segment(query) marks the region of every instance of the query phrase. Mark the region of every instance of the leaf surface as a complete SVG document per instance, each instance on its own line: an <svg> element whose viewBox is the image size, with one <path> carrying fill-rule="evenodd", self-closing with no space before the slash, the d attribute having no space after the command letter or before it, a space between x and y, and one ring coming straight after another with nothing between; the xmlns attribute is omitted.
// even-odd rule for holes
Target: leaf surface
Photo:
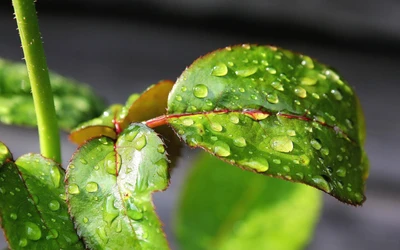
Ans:
<svg viewBox="0 0 400 250"><path fill-rule="evenodd" d="M26 66L20 63L13 63L0 58L0 121L6 124L11 124L31 126L36 126L37 124L32 96ZM60 128L66 130L70 130L78 124L91 118L98 116L105 107L103 100L95 95L92 89L87 86L66 78L54 73L50 73L50 77L56 111Z"/></svg>
<svg viewBox="0 0 400 250"><path fill-rule="evenodd" d="M303 249L310 240L317 221L319 217L322 200L321 193L309 187L259 175L234 168L210 155L202 154L197 160L194 167L189 174L182 189L184 190L180 199L176 216L176 223L175 232L182 249L201 250L209 249L220 250L263 249L286 250Z"/></svg>
<svg viewBox="0 0 400 250"><path fill-rule="evenodd" d="M363 115L357 99L352 89L335 71L309 57L273 47L249 45L242 45L215 51L195 61L179 78L170 94L168 102L168 121L184 141L192 147L201 147L226 161L252 171L310 185L322 190L347 203L358 205L365 200L364 192L365 180L368 170L368 165L362 146L365 136Z"/></svg>
<svg viewBox="0 0 400 250"><path fill-rule="evenodd" d="M168 186L169 176L165 149L162 141L154 131L142 124L132 124L120 134L116 142L106 137L95 138L82 145L74 155L68 168L67 175L67 196L71 214L74 218L78 232L83 238L90 249L169 249L159 221L155 213L151 198L151 192L164 190Z"/></svg>
<svg viewBox="0 0 400 250"><path fill-rule="evenodd" d="M29 154L22 156L14 163L10 153L4 144L0 143L0 187L0 211L1 225L5 231L5 235L12 249L84 249L83 245L76 233L72 222L69 216L65 199L65 190L63 181L64 177L64 171L53 161L36 154Z"/></svg>

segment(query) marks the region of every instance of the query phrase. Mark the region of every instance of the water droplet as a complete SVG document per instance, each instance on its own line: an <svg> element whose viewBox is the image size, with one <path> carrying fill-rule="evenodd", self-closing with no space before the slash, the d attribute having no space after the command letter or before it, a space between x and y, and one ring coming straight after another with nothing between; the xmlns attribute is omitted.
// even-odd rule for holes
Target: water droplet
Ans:
<svg viewBox="0 0 400 250"><path fill-rule="evenodd" d="M60 203L56 200L52 200L48 205L49 209L53 211L56 211L60 209Z"/></svg>
<svg viewBox="0 0 400 250"><path fill-rule="evenodd" d="M146 146L147 142L146 137L145 135L142 135L134 141L134 147L135 149L140 151L142 149Z"/></svg>
<svg viewBox="0 0 400 250"><path fill-rule="evenodd" d="M365 197L361 194L357 192L357 193L354 194L354 196L357 202L361 202L364 198Z"/></svg>
<svg viewBox="0 0 400 250"><path fill-rule="evenodd" d="M97 229L96 227L96 232L97 234L103 242L107 243L109 239L106 232L104 227L98 227Z"/></svg>
<svg viewBox="0 0 400 250"><path fill-rule="evenodd" d="M230 148L228 144L224 142L220 141L218 141L214 143L213 148L213 152L218 156L222 157L226 157L230 155Z"/></svg>
<svg viewBox="0 0 400 250"><path fill-rule="evenodd" d="M306 56L303 55L302 58L303 56L303 61L300 63L307 68L312 69L314 68L313 60L310 57Z"/></svg>
<svg viewBox="0 0 400 250"><path fill-rule="evenodd" d="M88 182L85 189L86 189L86 191L90 193L97 192L98 190L98 184L95 182Z"/></svg>
<svg viewBox="0 0 400 250"><path fill-rule="evenodd" d="M275 104L279 102L279 100L277 96L278 95L272 94L268 94L267 97L267 101L273 104Z"/></svg>
<svg viewBox="0 0 400 250"><path fill-rule="evenodd" d="M184 85L182 88L181 86L181 91L184 92L188 91L187 90L187 89Z"/></svg>
<svg viewBox="0 0 400 250"><path fill-rule="evenodd" d="M301 87L296 87L294 90L295 94L300 97L303 98L305 98L307 95L307 93L305 89Z"/></svg>
<svg viewBox="0 0 400 250"><path fill-rule="evenodd" d="M242 77L246 77L250 76L254 74L258 71L258 67L254 66L253 67L245 68L246 69L236 70L235 73L236 75Z"/></svg>
<svg viewBox="0 0 400 250"><path fill-rule="evenodd" d="M217 132L221 132L223 129L222 125L218 123L214 122L212 123L211 124L211 129Z"/></svg>
<svg viewBox="0 0 400 250"><path fill-rule="evenodd" d="M311 145L314 149L319 150L323 147L321 145L316 139L312 139L310 142Z"/></svg>
<svg viewBox="0 0 400 250"><path fill-rule="evenodd" d="M59 234L58 234L57 230L53 229L50 229L48 235L46 237L47 240L51 239L55 239L58 238Z"/></svg>
<svg viewBox="0 0 400 250"><path fill-rule="evenodd" d="M316 93L312 93L312 96L316 99L320 99L320 96Z"/></svg>
<svg viewBox="0 0 400 250"><path fill-rule="evenodd" d="M302 85L311 86L311 85L315 85L317 83L317 79L313 78L306 77L302 78L301 77L300 81Z"/></svg>
<svg viewBox="0 0 400 250"><path fill-rule="evenodd" d="M340 91L335 89L333 89L332 91L331 89L331 94L333 95L335 99L339 101L343 99L343 97Z"/></svg>
<svg viewBox="0 0 400 250"><path fill-rule="evenodd" d="M181 100L182 102L182 97L179 95L178 94L175 98L176 100L180 102Z"/></svg>
<svg viewBox="0 0 400 250"><path fill-rule="evenodd" d="M66 195L67 194L63 193L59 195L60 199L64 200L65 202L67 198L66 199Z"/></svg>
<svg viewBox="0 0 400 250"><path fill-rule="evenodd" d="M132 219L133 220L140 220L144 217L143 212L137 210L131 209L127 209L127 213L128 217Z"/></svg>
<svg viewBox="0 0 400 250"><path fill-rule="evenodd" d="M183 118L182 124L185 126L190 126L194 124L194 121L193 120L189 118L185 118L184 120Z"/></svg>
<svg viewBox="0 0 400 250"><path fill-rule="evenodd" d="M109 225L111 225L112 222L119 214L118 208L117 210L114 205L115 197L111 196L108 196L104 202L103 207L103 218L105 222Z"/></svg>
<svg viewBox="0 0 400 250"><path fill-rule="evenodd" d="M266 172L269 168L269 164L267 160L262 158L255 158L246 161L242 161L238 163L242 165L248 167L257 171L258 172Z"/></svg>
<svg viewBox="0 0 400 250"><path fill-rule="evenodd" d="M139 129L135 129L131 131L125 135L125 139L128 141L132 142L136 137L139 132Z"/></svg>
<svg viewBox="0 0 400 250"><path fill-rule="evenodd" d="M285 172L290 172L290 167L288 166L284 166L283 169Z"/></svg>
<svg viewBox="0 0 400 250"><path fill-rule="evenodd" d="M336 172L336 174L340 177L345 177L346 175L346 169L343 167L339 167Z"/></svg>
<svg viewBox="0 0 400 250"><path fill-rule="evenodd" d="M26 238L22 238L21 240L20 238L19 245L20 247L24 247L27 246L28 242Z"/></svg>
<svg viewBox="0 0 400 250"><path fill-rule="evenodd" d="M236 115L231 115L229 118L231 123L232 122L234 124L238 124L239 122L239 117Z"/></svg>
<svg viewBox="0 0 400 250"><path fill-rule="evenodd" d="M228 70L227 66L223 63L218 63L217 65L213 67L212 72L211 74L215 76L225 76L228 72Z"/></svg>
<svg viewBox="0 0 400 250"><path fill-rule="evenodd" d="M266 71L271 74L276 74L276 69L272 67L268 67L267 66Z"/></svg>
<svg viewBox="0 0 400 250"><path fill-rule="evenodd" d="M240 147L245 147L247 145L246 140L242 137L237 137L239 138L235 138L233 142L235 146Z"/></svg>
<svg viewBox="0 0 400 250"><path fill-rule="evenodd" d="M157 151L162 154L165 152L165 148L164 147L162 144L159 144L157 147Z"/></svg>
<svg viewBox="0 0 400 250"><path fill-rule="evenodd" d="M68 187L68 193L71 194L79 194L80 192L79 187L75 184L70 184Z"/></svg>
<svg viewBox="0 0 400 250"><path fill-rule="evenodd" d="M96 164L93 168L95 169L93 170L99 170L99 166L97 165Z"/></svg>
<svg viewBox="0 0 400 250"><path fill-rule="evenodd" d="M86 216L85 218L84 216L83 221L85 224L89 222L89 220Z"/></svg>
<svg viewBox="0 0 400 250"><path fill-rule="evenodd" d="M347 126L349 127L347 128L353 129L354 128L353 123L351 120L347 119L345 121Z"/></svg>
<svg viewBox="0 0 400 250"><path fill-rule="evenodd" d="M327 148L322 148L321 151L322 154L326 156L330 155L329 154L329 149Z"/></svg>
<svg viewBox="0 0 400 250"><path fill-rule="evenodd" d="M315 184L317 187L326 192L329 193L332 191L332 188L330 184L321 176L316 176L312 178L312 180Z"/></svg>
<svg viewBox="0 0 400 250"><path fill-rule="evenodd" d="M87 163L87 161L85 159L81 158L78 160L84 165L88 164Z"/></svg>
<svg viewBox="0 0 400 250"><path fill-rule="evenodd" d="M295 136L296 136L296 134L295 130L288 130L287 133L287 135L292 137Z"/></svg>
<svg viewBox="0 0 400 250"><path fill-rule="evenodd" d="M32 197L34 204L37 204L35 205L39 204L39 197L36 195L32 195Z"/></svg>
<svg viewBox="0 0 400 250"><path fill-rule="evenodd" d="M57 188L60 186L60 182L61 176L60 172L57 166L52 166L50 170L50 176L54 186Z"/></svg>
<svg viewBox="0 0 400 250"><path fill-rule="evenodd" d="M242 46L244 49L248 50L252 47L248 44L242 44Z"/></svg>
<svg viewBox="0 0 400 250"><path fill-rule="evenodd" d="M272 81L271 86L277 90L282 91L284 91L283 85L279 82L273 82Z"/></svg>
<svg viewBox="0 0 400 250"><path fill-rule="evenodd" d="M18 216L16 215L18 214L12 213L11 212L10 217L12 220L17 220Z"/></svg>
<svg viewBox="0 0 400 250"><path fill-rule="evenodd" d="M25 225L25 231L28 239L35 241L39 240L41 238L42 234L42 233L39 227L35 224L31 222L26 222Z"/></svg>
<svg viewBox="0 0 400 250"><path fill-rule="evenodd" d="M340 163L343 159L343 156L341 155L337 155L337 159Z"/></svg>
<svg viewBox="0 0 400 250"><path fill-rule="evenodd" d="M271 139L270 144L271 146L275 151L287 153L292 151L293 149L293 143L288 136L279 136L279 137L275 137Z"/></svg>
<svg viewBox="0 0 400 250"><path fill-rule="evenodd" d="M195 97L200 98L204 98L208 96L208 89L206 85L202 84L200 84L196 85L193 89L193 93Z"/></svg>
<svg viewBox="0 0 400 250"><path fill-rule="evenodd" d="M250 97L254 100L257 100L259 98L255 95L253 93Z"/></svg>
<svg viewBox="0 0 400 250"><path fill-rule="evenodd" d="M240 87L239 89L238 87L239 92L244 93L245 91L245 89Z"/></svg>

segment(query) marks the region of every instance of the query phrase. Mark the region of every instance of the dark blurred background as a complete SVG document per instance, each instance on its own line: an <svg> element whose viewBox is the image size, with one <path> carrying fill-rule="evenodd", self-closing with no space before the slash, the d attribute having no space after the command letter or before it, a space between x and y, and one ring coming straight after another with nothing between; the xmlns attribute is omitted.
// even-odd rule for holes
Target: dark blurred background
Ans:
<svg viewBox="0 0 400 250"><path fill-rule="evenodd" d="M341 204L333 198L326 196L322 217L313 240L308 248L313 250L356 249L400 249L400 134L399 92L400 68L400 1L394 0L375 1L371 0L300 0L166 0L162 1L150 0L137 1L131 0L71 0L67 1L47 0L38 0L37 5L49 66L53 70L89 84L110 103L124 102L131 92L139 92L161 79L176 79L187 65L200 56L218 48L241 43L271 44L307 54L327 64L334 66L355 89L363 105L367 123L367 150L371 164L370 177L367 186L367 200L363 207L356 208ZM186 151L173 175L170 188L166 192L155 194L155 202L173 248L177 249L171 230L171 217L182 180L196 151L185 149ZM20 61L23 56L13 16L11 1L0 1L0 57ZM16 156L32 151L39 152L36 130L0 125L0 139L8 145ZM75 148L63 133L63 158L66 163ZM0 238L0 248L7 245Z"/></svg>

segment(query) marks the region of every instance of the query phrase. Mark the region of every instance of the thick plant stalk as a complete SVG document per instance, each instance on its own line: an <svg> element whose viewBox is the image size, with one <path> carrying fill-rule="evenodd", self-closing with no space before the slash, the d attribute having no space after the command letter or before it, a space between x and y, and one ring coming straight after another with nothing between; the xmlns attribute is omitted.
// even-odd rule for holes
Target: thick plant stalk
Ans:
<svg viewBox="0 0 400 250"><path fill-rule="evenodd" d="M44 53L41 36L39 30L38 19L36 14L35 5L33 0L12 0L20 36L29 76L36 113L38 124L38 128L41 152L43 156L50 158L60 163L61 161L60 138L53 98L46 59Z"/></svg>

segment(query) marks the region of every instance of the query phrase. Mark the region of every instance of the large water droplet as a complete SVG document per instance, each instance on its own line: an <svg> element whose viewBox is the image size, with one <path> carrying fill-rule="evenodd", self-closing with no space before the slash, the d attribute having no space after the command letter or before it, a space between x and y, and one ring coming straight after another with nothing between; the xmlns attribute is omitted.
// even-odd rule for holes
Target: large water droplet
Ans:
<svg viewBox="0 0 400 250"><path fill-rule="evenodd" d="M235 146L240 147L245 147L247 145L246 140L242 137L238 137L236 138L235 138L233 142Z"/></svg>
<svg viewBox="0 0 400 250"><path fill-rule="evenodd" d="M86 191L90 193L97 192L98 190L98 184L95 182L88 182L85 189L86 189Z"/></svg>
<svg viewBox="0 0 400 250"><path fill-rule="evenodd" d="M52 166L50 170L50 176L54 186L57 188L60 186L60 182L61 176L60 172L57 166Z"/></svg>
<svg viewBox="0 0 400 250"><path fill-rule="evenodd" d="M224 142L220 141L218 141L214 143L213 148L214 153L218 156L222 157L226 157L230 155L230 148L228 144Z"/></svg>
<svg viewBox="0 0 400 250"><path fill-rule="evenodd" d="M56 211L60 209L60 203L56 200L52 200L48 205L49 209L53 211Z"/></svg>
<svg viewBox="0 0 400 250"><path fill-rule="evenodd" d="M41 238L42 234L42 233L39 227L35 224L31 222L26 222L25 225L26 234L28 239L35 241L39 240Z"/></svg>
<svg viewBox="0 0 400 250"><path fill-rule="evenodd" d="M332 188L330 184L321 176L314 176L312 179L313 183L314 182L317 187L326 192L329 193L332 191Z"/></svg>
<svg viewBox="0 0 400 250"><path fill-rule="evenodd" d="M263 158L253 158L255 159L251 159L244 161L240 161L239 164L244 165L242 166L248 167L257 171L258 172L266 172L269 168L269 164L267 160Z"/></svg>
<svg viewBox="0 0 400 250"><path fill-rule="evenodd" d="M212 123L211 124L211 129L217 132L221 132L223 129L222 125L218 123L214 122Z"/></svg>
<svg viewBox="0 0 400 250"><path fill-rule="evenodd" d="M79 187L75 184L70 184L68 187L68 193L71 194L79 194L80 192Z"/></svg>
<svg viewBox="0 0 400 250"><path fill-rule="evenodd" d="M335 99L339 101L343 99L343 97L340 91L335 89L333 89L332 91L331 89L331 94L333 95Z"/></svg>
<svg viewBox="0 0 400 250"><path fill-rule="evenodd" d="M313 139L310 141L311 146L315 149L318 150L319 150L323 147L321 145L317 140Z"/></svg>
<svg viewBox="0 0 400 250"><path fill-rule="evenodd" d="M57 230L53 229L50 229L48 235L46 237L47 240L51 239L55 239L58 238L59 234Z"/></svg>
<svg viewBox="0 0 400 250"><path fill-rule="evenodd" d="M293 149L293 143L288 136L279 136L279 137L275 137L271 139L270 144L271 146L275 151L287 153L292 151Z"/></svg>
<svg viewBox="0 0 400 250"><path fill-rule="evenodd" d="M275 104L279 102L278 96L275 94L268 94L267 97L267 101L273 104Z"/></svg>
<svg viewBox="0 0 400 250"><path fill-rule="evenodd" d="M105 222L109 225L111 225L112 222L119 214L118 208L117 210L114 205L115 197L111 196L108 196L104 202L103 207L103 218Z"/></svg>
<svg viewBox="0 0 400 250"><path fill-rule="evenodd" d="M208 89L206 85L202 84L200 84L196 85L193 89L193 93L195 97L200 98L204 98L208 96Z"/></svg>
<svg viewBox="0 0 400 250"><path fill-rule="evenodd" d="M243 77L247 77L250 76L254 74L258 71L258 67L254 66L253 67L249 67L244 69L236 70L235 73L237 76Z"/></svg>
<svg viewBox="0 0 400 250"><path fill-rule="evenodd" d="M146 146L147 142L146 137L145 135L142 135L134 141L134 148L138 150L140 150L144 148Z"/></svg>
<svg viewBox="0 0 400 250"><path fill-rule="evenodd" d="M346 175L346 168L342 167L339 167L336 172L336 174L340 177L345 177Z"/></svg>
<svg viewBox="0 0 400 250"><path fill-rule="evenodd" d="M307 95L307 93L305 89L301 87L296 87L294 90L295 94L300 97L303 98L305 98Z"/></svg>
<svg viewBox="0 0 400 250"><path fill-rule="evenodd" d="M228 73L228 69L226 65L223 63L219 63L213 67L212 72L211 74L215 76L224 76Z"/></svg>
<svg viewBox="0 0 400 250"><path fill-rule="evenodd" d="M273 82L272 81L271 86L277 90L281 91L285 91L284 90L282 83L278 82Z"/></svg>

